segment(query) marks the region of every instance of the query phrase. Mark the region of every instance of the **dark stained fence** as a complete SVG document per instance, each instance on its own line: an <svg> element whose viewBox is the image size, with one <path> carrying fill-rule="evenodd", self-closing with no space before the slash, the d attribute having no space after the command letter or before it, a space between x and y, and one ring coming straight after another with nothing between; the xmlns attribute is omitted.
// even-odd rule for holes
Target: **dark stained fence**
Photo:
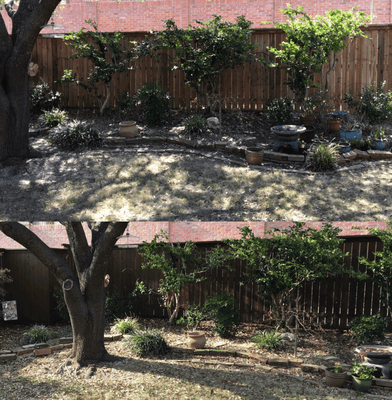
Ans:
<svg viewBox="0 0 392 400"><path fill-rule="evenodd" d="M300 288L300 299L301 318L307 319L311 318L326 327L346 328L349 321L356 316L376 314L387 315L387 309L380 304L380 290L376 285L357 281L346 274L338 276L307 283ZM19 322L38 322L51 323L55 317L53 292L59 288L54 276L28 251L16 250L18 251L5 251L2 257L3 268L10 268L14 283L7 285L7 300L17 300L19 317ZM261 322L268 319L271 312L270 305L258 293L257 284L240 285L241 280L245 280L246 263L236 259L233 263L234 271L218 268L208 272L204 282L184 285L180 296L182 304L191 303L204 304L207 297L215 293L226 292L233 296L242 320L246 322ZM162 274L157 270L142 269L143 260L137 249L114 248L108 267L108 272L111 277L109 288L109 294L118 291L126 295L132 292L137 281L144 281L147 287L157 290ZM364 256L373 259L375 251L382 251L382 242L376 237L347 237L341 247L343 252L350 253L344 260L345 268L364 272L364 266L360 264L358 258ZM167 317L167 310L159 305L157 298L152 295L143 295L135 298L133 311L136 315L148 317ZM207 252L216 244L204 243L197 246L201 252ZM55 250L70 263L71 257L66 250Z"/></svg>
<svg viewBox="0 0 392 400"><path fill-rule="evenodd" d="M345 92L361 93L362 88L374 82L379 85L386 80L386 89L392 90L391 72L392 42L392 26L385 25L373 25L363 29L371 39L357 38L348 43L348 47L338 55L338 61L329 79L330 94L334 98L336 107L345 107L343 100ZM99 107L97 93L90 94L84 89L73 84L59 84L54 82L59 81L65 69L73 69L77 76L85 81L92 66L91 62L85 59L70 59L73 50L62 39L46 38L38 36L32 56L32 60L39 65L39 73L31 80L38 84L41 78L56 90L61 91L63 107L82 108ZM294 97L285 83L286 79L284 71L278 68L269 68L260 63L251 64L226 71L222 76L222 98L226 109L260 110L267 101L287 95ZM111 88L110 107L114 106L121 93L128 92L133 95L137 89L147 82L159 82L169 93L173 100L172 107L177 109L181 107L190 108L197 94L184 83L184 74L178 70L171 70L172 51L164 52L160 58L146 57L136 63L130 63L129 67L136 65L136 69L113 76ZM285 37L282 31L274 29L260 29L254 31L251 41L259 45L254 51L264 59L274 60L267 48L271 46L278 47ZM129 42L143 39L146 33L124 33L123 45L130 46ZM325 66L322 72L315 77L315 83L325 82L329 67ZM99 92L103 94L103 86L99 86Z"/></svg>

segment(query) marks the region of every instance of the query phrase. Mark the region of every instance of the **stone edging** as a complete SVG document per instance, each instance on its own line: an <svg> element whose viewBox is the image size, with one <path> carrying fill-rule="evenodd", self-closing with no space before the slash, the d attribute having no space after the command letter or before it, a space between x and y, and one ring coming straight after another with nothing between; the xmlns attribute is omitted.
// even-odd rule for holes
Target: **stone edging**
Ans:
<svg viewBox="0 0 392 400"><path fill-rule="evenodd" d="M128 138L117 136L111 136L104 139L109 148L113 145L122 145L124 146L140 144L149 144L155 142L162 143L168 143L182 146L189 150L193 154L228 162L243 166L248 166L245 160L241 162L213 155L209 155L193 149L202 149L212 151L218 150L227 153L235 153L245 156L246 147L232 145L228 145L224 142L204 143L195 143L189 140L177 138L152 137ZM327 174L333 174L341 171L365 168L371 166L387 165L392 164L392 152L376 150L370 150L367 152L354 150L347 153L343 153L338 164L345 164L356 159L360 159L364 161L376 161L371 163L356 164L348 167L346 166L332 172L316 172L300 169L299 170L285 169L280 168L279 171L286 172L313 175L318 173ZM279 164L286 164L288 163L296 165L301 164L305 161L305 156L301 155L293 155L268 151L264 151L264 155L263 160ZM161 150L138 150L139 153L156 152L184 152L177 149L165 149ZM256 165L249 165L250 168L271 171L275 170L274 166Z"/></svg>

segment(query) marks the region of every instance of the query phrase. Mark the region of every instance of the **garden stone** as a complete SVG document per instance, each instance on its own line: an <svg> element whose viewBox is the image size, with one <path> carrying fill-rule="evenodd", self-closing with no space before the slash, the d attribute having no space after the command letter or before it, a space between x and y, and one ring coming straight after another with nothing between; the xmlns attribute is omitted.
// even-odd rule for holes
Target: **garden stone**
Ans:
<svg viewBox="0 0 392 400"><path fill-rule="evenodd" d="M208 127L211 129L219 129L220 125L220 122L218 118L216 117L211 117L207 119Z"/></svg>
<svg viewBox="0 0 392 400"><path fill-rule="evenodd" d="M293 333L289 333L285 332L287 333L283 333L279 336L284 340L286 340L290 342L295 341L295 337Z"/></svg>

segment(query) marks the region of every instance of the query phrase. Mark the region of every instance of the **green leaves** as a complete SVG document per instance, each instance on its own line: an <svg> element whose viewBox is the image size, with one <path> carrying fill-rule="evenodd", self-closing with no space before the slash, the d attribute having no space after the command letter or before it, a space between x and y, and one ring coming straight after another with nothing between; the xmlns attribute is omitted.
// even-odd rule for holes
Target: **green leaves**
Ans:
<svg viewBox="0 0 392 400"><path fill-rule="evenodd" d="M275 27L283 30L287 36L286 41L282 42L280 50L271 46L267 49L276 56L282 63L278 66L286 71L288 75L288 85L298 98L301 103L306 96L307 88L313 83L315 73L321 72L323 64L330 62L330 52L337 53L343 50L348 45L343 41L359 36L367 37L360 28L373 19L362 12L357 12L357 7L347 11L333 9L325 13L325 16L317 16L313 18L304 11L303 7L293 8L288 4L286 9L279 10L287 17L288 22L276 23Z"/></svg>

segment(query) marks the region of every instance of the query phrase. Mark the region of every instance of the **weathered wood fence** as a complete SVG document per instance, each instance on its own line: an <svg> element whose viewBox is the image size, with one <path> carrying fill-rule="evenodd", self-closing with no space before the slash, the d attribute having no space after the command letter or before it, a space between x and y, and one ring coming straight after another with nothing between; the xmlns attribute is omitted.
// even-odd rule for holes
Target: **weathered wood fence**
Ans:
<svg viewBox="0 0 392 400"><path fill-rule="evenodd" d="M354 316L377 314L386 315L386 309L379 304L380 289L371 283L358 282L346 274L339 276L307 283L301 289L301 307L305 312L316 315L325 327L344 328ZM53 293L59 286L53 276L30 252L21 250L4 251L2 258L2 266L10 269L14 282L7 286L8 293L7 300L17 300L19 317L19 322L52 322L55 316L55 304ZM270 305L258 295L257 285L251 284L240 286L246 266L244 262L237 261L232 265L236 268L231 273L221 269L213 270L207 274L207 280L201 283L185 285L182 292L182 301L203 304L206 298L215 292L228 292L234 297L242 321L262 322L267 319L270 312ZM108 272L111 277L109 292L117 290L125 294L129 293L134 289L136 280L144 281L147 286L156 289L162 276L158 270L145 270L141 268L143 260L136 249L115 248L110 259ZM366 270L359 262L357 257L364 256L374 260L373 252L382 251L382 242L374 237L346 237L341 250L350 254L344 259L345 269ZM166 312L153 296L145 295L135 299L134 312L138 315L164 317ZM65 249L56 251L70 263L72 258ZM197 245L201 251L206 251L216 244L213 243Z"/></svg>
<svg viewBox="0 0 392 400"><path fill-rule="evenodd" d="M330 76L330 93L335 100L336 107L345 106L342 102L345 93L350 91L355 94L360 93L363 87L373 82L380 83L386 80L386 89L392 89L391 73L392 47L392 25L373 25L363 29L371 39L355 38L342 53L338 55L338 61L334 70ZM84 59L70 59L73 50L62 39L46 38L39 36L31 59L39 65L39 74L31 80L37 84L41 78L53 88L62 94L62 106L73 108L83 108L98 107L99 103L96 95L91 95L84 89L73 84L55 84L61 79L64 70L71 69L77 73L77 77L86 79L92 63ZM266 67L259 63L252 64L226 71L222 77L222 98L227 109L260 110L268 100L288 95L294 97L285 83L286 79L284 70ZM115 76L112 80L110 106L114 106L121 93L128 92L133 95L137 89L147 82L159 82L169 93L173 100L172 108L190 108L196 93L184 83L184 75L180 70L170 71L172 52L163 52L161 58L146 57L135 64L136 69ZM259 45L255 51L263 58L273 60L272 56L267 49L268 45L276 47L285 39L282 31L274 29L261 29L253 31L252 42ZM124 44L144 38L146 33L125 33ZM328 67L324 67L323 82L325 83ZM315 77L315 83L321 82L322 74Z"/></svg>

